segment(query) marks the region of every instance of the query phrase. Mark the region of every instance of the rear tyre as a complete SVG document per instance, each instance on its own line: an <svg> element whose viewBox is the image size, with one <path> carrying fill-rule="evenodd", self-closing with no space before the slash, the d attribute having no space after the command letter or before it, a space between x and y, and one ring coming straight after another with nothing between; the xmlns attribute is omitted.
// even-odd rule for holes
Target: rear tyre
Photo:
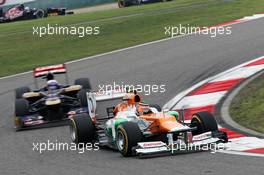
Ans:
<svg viewBox="0 0 264 175"><path fill-rule="evenodd" d="M78 93L77 95L80 101L81 107L87 107L88 104L87 99L87 91L83 89L81 89Z"/></svg>
<svg viewBox="0 0 264 175"><path fill-rule="evenodd" d="M27 100L23 99L16 99L15 104L15 114L17 117L22 116L28 115L29 113L29 104Z"/></svg>
<svg viewBox="0 0 264 175"><path fill-rule="evenodd" d="M81 85L83 89L88 90L86 91L91 91L92 89L92 85L91 87L90 80L87 78L78 78L80 79L76 79L74 84L77 85Z"/></svg>
<svg viewBox="0 0 264 175"><path fill-rule="evenodd" d="M132 156L133 154L133 147L137 146L137 143L141 141L142 141L143 137L142 133L137 123L131 122L125 122L118 127L117 131L116 144L119 151L124 157Z"/></svg>
<svg viewBox="0 0 264 175"><path fill-rule="evenodd" d="M95 127L89 115L87 114L81 114L73 117L70 121L70 133L72 141L77 144L82 143L91 143L95 138Z"/></svg>
<svg viewBox="0 0 264 175"><path fill-rule="evenodd" d="M193 131L192 134L195 135L196 135L211 131L213 132L218 131L218 126L216 121L214 117L211 113L205 111L203 112L199 112L193 115L191 122L191 127L197 127L197 130Z"/></svg>
<svg viewBox="0 0 264 175"><path fill-rule="evenodd" d="M31 91L29 87L25 86L23 87L17 88L15 91L15 98L18 99L22 98L24 93L30 92Z"/></svg>

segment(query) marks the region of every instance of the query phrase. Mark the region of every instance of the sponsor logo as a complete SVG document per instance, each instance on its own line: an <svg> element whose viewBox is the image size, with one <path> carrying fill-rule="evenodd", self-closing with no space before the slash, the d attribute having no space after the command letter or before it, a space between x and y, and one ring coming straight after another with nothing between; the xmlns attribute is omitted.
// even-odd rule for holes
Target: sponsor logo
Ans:
<svg viewBox="0 0 264 175"><path fill-rule="evenodd" d="M6 0L0 0L0 5L1 5L5 4Z"/></svg>
<svg viewBox="0 0 264 175"><path fill-rule="evenodd" d="M198 141L207 139L211 137L211 132L208 132L206 133L194 136L193 137L193 141Z"/></svg>
<svg viewBox="0 0 264 175"><path fill-rule="evenodd" d="M39 120L37 121L27 121L23 124L27 126L34 125L42 124L45 122L43 120Z"/></svg>
<svg viewBox="0 0 264 175"><path fill-rule="evenodd" d="M66 67L62 64L58 64L60 65L53 65L49 66L41 67L36 68L35 71L42 71L46 70L59 69L65 68Z"/></svg>
<svg viewBox="0 0 264 175"><path fill-rule="evenodd" d="M138 143L140 147L145 148L151 148L156 147L160 147L166 145L162 142L147 142L145 143Z"/></svg>
<svg viewBox="0 0 264 175"><path fill-rule="evenodd" d="M21 16L23 15L23 11L19 10L19 9L15 7L11 9L6 13L5 17L6 15L6 18L12 19L11 20Z"/></svg>

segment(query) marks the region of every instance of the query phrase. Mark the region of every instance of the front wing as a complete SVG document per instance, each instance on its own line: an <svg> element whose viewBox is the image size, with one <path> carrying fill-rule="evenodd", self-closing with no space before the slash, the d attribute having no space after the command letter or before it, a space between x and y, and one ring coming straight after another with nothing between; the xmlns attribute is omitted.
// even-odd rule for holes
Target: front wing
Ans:
<svg viewBox="0 0 264 175"><path fill-rule="evenodd" d="M50 127L54 127L68 125L69 121L69 118L64 118L60 120L49 121L41 119L42 118L36 118L38 117L31 119L33 118L29 119L28 117L22 117L24 118L19 117L15 117L15 130L18 131L33 129L45 128Z"/></svg>
<svg viewBox="0 0 264 175"><path fill-rule="evenodd" d="M176 141L174 141L170 144L165 143L161 141L147 142L139 142L137 146L135 147L134 151L135 155L137 155L140 157L144 157L160 155L174 155L176 154L187 153L205 151L209 151L214 152L218 149L224 149L223 139L215 137L212 137L212 132L208 132L195 136L193 136L192 142L187 142L181 139L179 139Z"/></svg>

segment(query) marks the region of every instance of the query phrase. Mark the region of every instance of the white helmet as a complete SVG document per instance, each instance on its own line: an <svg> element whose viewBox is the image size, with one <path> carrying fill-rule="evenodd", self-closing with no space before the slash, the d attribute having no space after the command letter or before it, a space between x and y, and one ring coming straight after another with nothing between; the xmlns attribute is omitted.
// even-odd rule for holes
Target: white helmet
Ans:
<svg viewBox="0 0 264 175"><path fill-rule="evenodd" d="M59 85L57 81L55 80L50 80L48 81L47 82L47 88L50 90L55 90L59 89Z"/></svg>

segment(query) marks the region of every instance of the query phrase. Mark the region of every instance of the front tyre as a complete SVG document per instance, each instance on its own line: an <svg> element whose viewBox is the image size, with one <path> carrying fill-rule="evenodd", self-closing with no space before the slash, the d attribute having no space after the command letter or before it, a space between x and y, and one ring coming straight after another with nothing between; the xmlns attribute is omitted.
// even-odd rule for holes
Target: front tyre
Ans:
<svg viewBox="0 0 264 175"><path fill-rule="evenodd" d="M15 98L18 99L23 98L23 94L31 91L29 87L25 86L21 87L20 87L15 90Z"/></svg>
<svg viewBox="0 0 264 175"><path fill-rule="evenodd" d="M118 149L121 154L125 157L132 156L133 154L133 147L137 146L137 143L141 141L142 141L143 137L142 133L137 123L131 122L125 122L119 126L117 130L116 143Z"/></svg>
<svg viewBox="0 0 264 175"><path fill-rule="evenodd" d="M22 123L21 117L23 117L30 114L29 109L29 104L27 100L23 99L16 99L15 104L15 116L14 121L15 127L17 131L23 127L23 121Z"/></svg>
<svg viewBox="0 0 264 175"><path fill-rule="evenodd" d="M29 115L29 104L27 100L23 99L16 99L15 104L15 115L18 116L24 116Z"/></svg>
<svg viewBox="0 0 264 175"><path fill-rule="evenodd" d="M90 143L94 140L95 136L95 127L92 121L92 120L88 114L79 114L81 115L77 115L70 119L70 133L72 141L77 144L82 143Z"/></svg>
<svg viewBox="0 0 264 175"><path fill-rule="evenodd" d="M197 129L193 131L193 135L196 135L211 131L211 132L215 132L218 131L218 126L216 121L213 115L210 113L206 111L202 112L199 112L193 115L191 122L191 127L196 127Z"/></svg>

